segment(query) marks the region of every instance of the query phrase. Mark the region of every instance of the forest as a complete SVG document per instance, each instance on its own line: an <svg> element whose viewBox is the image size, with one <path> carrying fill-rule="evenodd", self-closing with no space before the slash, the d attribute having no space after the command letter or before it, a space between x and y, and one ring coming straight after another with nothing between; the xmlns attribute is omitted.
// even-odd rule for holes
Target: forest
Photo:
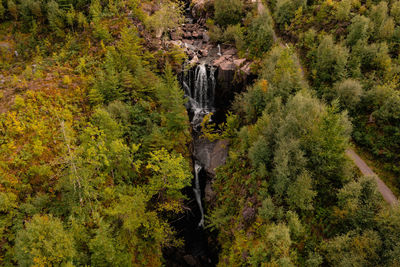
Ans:
<svg viewBox="0 0 400 267"><path fill-rule="evenodd" d="M377 176L364 175L347 155L348 149L355 150L398 198L400 191L400 0L187 0L0 0L0 266L394 266L400 266L400 209L397 202L387 204L377 184ZM194 125L194 117L198 115L189 108L196 100L189 96L182 78L189 69L194 69L195 86L199 87L201 55L206 63L235 58L218 66L215 78L213 67L204 68L204 73L215 86L213 93L218 94L222 76L232 71L232 87L224 107L201 114L201 125ZM204 226L198 225L212 255L196 255L188 250L191 241L182 234L186 218L192 215L191 204L196 202L190 194L199 177L211 187L201 188L199 203L204 205ZM227 159L210 174L199 176L195 163L194 146L200 141L212 144L224 141ZM197 29L188 33L188 24ZM239 79L241 89L233 85Z"/></svg>

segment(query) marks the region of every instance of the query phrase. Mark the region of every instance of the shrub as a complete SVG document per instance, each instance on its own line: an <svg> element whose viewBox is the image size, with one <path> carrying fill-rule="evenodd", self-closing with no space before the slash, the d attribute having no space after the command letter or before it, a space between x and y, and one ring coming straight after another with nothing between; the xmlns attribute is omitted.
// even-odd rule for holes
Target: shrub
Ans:
<svg viewBox="0 0 400 267"><path fill-rule="evenodd" d="M338 98L342 107L353 111L359 102L363 93L362 87L359 81L351 79L347 79L340 82L336 83L334 87L333 86L332 98Z"/></svg>
<svg viewBox="0 0 400 267"><path fill-rule="evenodd" d="M284 29L285 24L289 24L291 19L294 18L297 9L306 7L306 1L304 0L278 0L275 13L274 14L275 20L281 29Z"/></svg>
<svg viewBox="0 0 400 267"><path fill-rule="evenodd" d="M349 33L348 33L346 41L348 45L352 46L356 44L358 40L366 40L369 38L370 34L370 19L364 16L357 15L357 16L352 19L352 23L349 27Z"/></svg>
<svg viewBox="0 0 400 267"><path fill-rule="evenodd" d="M146 21L146 25L155 33L157 37L160 37L169 30L176 28L184 21L183 14L183 7L179 4L175 2L171 1L165 1L161 6L161 8L149 17Z"/></svg>
<svg viewBox="0 0 400 267"><path fill-rule="evenodd" d="M273 24L272 19L268 12L264 12L264 14L257 16L251 23L248 29L247 41L250 54L254 56L260 56L271 48L274 42L274 35Z"/></svg>
<svg viewBox="0 0 400 267"><path fill-rule="evenodd" d="M228 25L226 29L223 34L222 40L226 43L235 43L237 48L241 47L242 44L243 46L243 40L244 36L243 35L243 31L239 23L235 25Z"/></svg>
<svg viewBox="0 0 400 267"><path fill-rule="evenodd" d="M391 16L392 16L396 23L400 23L400 1L397 1L393 3L391 8L390 11Z"/></svg>
<svg viewBox="0 0 400 267"><path fill-rule="evenodd" d="M18 232L16 242L16 258L20 266L57 266L70 263L75 253L72 236L69 235L64 229L60 220L51 216L43 215L45 216L35 215L30 222L26 223L26 228Z"/></svg>
<svg viewBox="0 0 400 267"><path fill-rule="evenodd" d="M275 97L280 96L284 104L289 97L289 96L293 94L303 88L306 88L307 86L303 78L299 65L295 56L290 48L284 48L279 46L275 46L268 54L268 55L264 61L262 71L261 77L267 80L271 85L269 89L268 87L268 92Z"/></svg>
<svg viewBox="0 0 400 267"><path fill-rule="evenodd" d="M215 20L218 25L223 26L231 25L235 24L240 23L241 20L243 16L243 4L242 0L216 0L214 4L215 12Z"/></svg>
<svg viewBox="0 0 400 267"><path fill-rule="evenodd" d="M387 71L390 67L391 63L391 59L389 55L389 51L386 42L369 44L364 42L360 41L353 47L352 56L354 57L358 57L360 61L362 72L369 72L377 69L379 75L384 76Z"/></svg>
<svg viewBox="0 0 400 267"><path fill-rule="evenodd" d="M344 0L339 2L338 3L336 13L336 18L339 20L344 21L342 20L347 20L350 14L352 1L350 0Z"/></svg>
<svg viewBox="0 0 400 267"><path fill-rule="evenodd" d="M346 74L346 67L348 56L348 50L340 44L336 44L335 45L331 35L326 35L322 40L316 51L316 56L314 65L314 69L316 72L315 82L316 80L317 85L323 83L331 84L336 81L342 79Z"/></svg>

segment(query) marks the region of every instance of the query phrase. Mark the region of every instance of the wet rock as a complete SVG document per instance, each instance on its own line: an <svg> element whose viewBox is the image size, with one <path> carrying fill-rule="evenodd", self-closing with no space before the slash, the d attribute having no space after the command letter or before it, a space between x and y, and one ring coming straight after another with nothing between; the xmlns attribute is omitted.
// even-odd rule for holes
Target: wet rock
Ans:
<svg viewBox="0 0 400 267"><path fill-rule="evenodd" d="M194 55L190 62L190 65L193 65L198 63L199 61L199 59L197 55Z"/></svg>
<svg viewBox="0 0 400 267"><path fill-rule="evenodd" d="M187 54L189 58L190 59L191 59L195 56L195 52L189 50L188 52L187 50Z"/></svg>
<svg viewBox="0 0 400 267"><path fill-rule="evenodd" d="M193 45L196 47L201 47L202 43L202 40L197 40L193 42Z"/></svg>
<svg viewBox="0 0 400 267"><path fill-rule="evenodd" d="M208 55L208 51L204 49L202 50L201 50L198 52L202 55L200 56L207 57Z"/></svg>
<svg viewBox="0 0 400 267"><path fill-rule="evenodd" d="M213 177L216 174L215 169L224 164L225 164L228 154L228 146L229 142L226 140L217 140L212 149L210 154L210 158L209 162L206 167L206 171L212 175Z"/></svg>
<svg viewBox="0 0 400 267"><path fill-rule="evenodd" d="M191 44L185 42L184 45L187 49L195 52L198 50L197 47Z"/></svg>
<svg viewBox="0 0 400 267"><path fill-rule="evenodd" d="M223 51L223 55L233 55L237 54L237 50L234 48L230 48L230 49Z"/></svg>
<svg viewBox="0 0 400 267"><path fill-rule="evenodd" d="M207 173L212 176L215 176L215 169L220 166L224 164L228 155L228 140L219 140L214 142L210 142L204 139L196 140L194 155L196 159L201 163Z"/></svg>
<svg viewBox="0 0 400 267"><path fill-rule="evenodd" d="M192 45L193 44L193 40L183 39L182 42L188 44Z"/></svg>
<svg viewBox="0 0 400 267"><path fill-rule="evenodd" d="M204 32L203 31L202 36L204 42L209 42L210 40L209 35L206 33L208 32Z"/></svg>

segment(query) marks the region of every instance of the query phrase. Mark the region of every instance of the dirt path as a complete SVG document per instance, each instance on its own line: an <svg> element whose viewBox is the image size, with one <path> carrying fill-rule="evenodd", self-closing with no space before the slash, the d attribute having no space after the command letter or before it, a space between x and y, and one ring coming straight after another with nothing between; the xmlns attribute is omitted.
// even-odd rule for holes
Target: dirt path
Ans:
<svg viewBox="0 0 400 267"><path fill-rule="evenodd" d="M386 202L387 202L392 205L398 205L398 201L394 194L392 192L384 183L368 166L355 152L355 151L351 149L347 149L346 152L347 156L352 159L363 175L368 176L374 176L375 180L376 180L378 189L379 191L382 195Z"/></svg>

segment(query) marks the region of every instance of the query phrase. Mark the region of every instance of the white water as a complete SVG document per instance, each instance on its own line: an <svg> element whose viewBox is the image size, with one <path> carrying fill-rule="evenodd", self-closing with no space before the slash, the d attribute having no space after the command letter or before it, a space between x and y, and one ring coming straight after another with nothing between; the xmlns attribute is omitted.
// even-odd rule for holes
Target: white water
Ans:
<svg viewBox="0 0 400 267"><path fill-rule="evenodd" d="M194 75L194 81L192 81L191 69L184 74L184 78L182 83L185 91L185 94L188 99L187 108L193 111L194 115L191 124L196 128L200 125L205 115L209 114L210 112L214 112L214 98L216 82L215 75L215 68L211 66L208 72L206 65L200 64L195 68Z"/></svg>
<svg viewBox="0 0 400 267"><path fill-rule="evenodd" d="M193 189L197 203L198 204L201 215L201 219L198 225L199 227L203 227L204 225L204 211L202 205L201 195L201 191L199 179L199 174L201 170L202 167L201 166L196 160L195 163L195 186Z"/></svg>
<svg viewBox="0 0 400 267"><path fill-rule="evenodd" d="M220 56L222 55L221 52L220 44L218 44L218 51L217 55Z"/></svg>
<svg viewBox="0 0 400 267"><path fill-rule="evenodd" d="M214 112L214 99L216 83L215 74L215 68L211 66L208 71L206 65L200 64L195 69L193 74L193 70L187 70L184 74L182 83L187 99L188 97L187 108L193 112L193 117L191 123L195 132L197 130L205 116L211 112ZM198 224L199 227L204 227L204 210L202 205L200 181L200 177L199 175L202 168L201 163L195 160L194 169L195 173L193 189L194 195L201 214L201 218Z"/></svg>
<svg viewBox="0 0 400 267"><path fill-rule="evenodd" d="M201 108L206 108L207 104L208 83L206 67L204 64L200 65L196 68L195 77L195 85L194 98L198 103Z"/></svg>

